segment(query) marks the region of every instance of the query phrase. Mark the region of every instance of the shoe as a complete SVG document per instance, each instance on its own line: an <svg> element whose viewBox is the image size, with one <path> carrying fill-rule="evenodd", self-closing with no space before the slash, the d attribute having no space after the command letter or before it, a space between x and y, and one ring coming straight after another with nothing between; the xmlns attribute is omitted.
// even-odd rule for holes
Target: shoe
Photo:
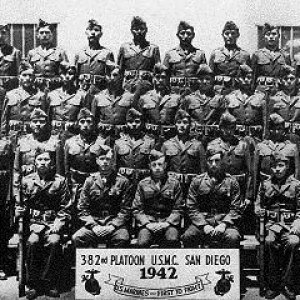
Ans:
<svg viewBox="0 0 300 300"><path fill-rule="evenodd" d="M0 280L7 280L7 276L6 273L2 270L0 270Z"/></svg>
<svg viewBox="0 0 300 300"><path fill-rule="evenodd" d="M282 291L282 295L283 295L289 300L296 300L296 295L294 291L289 288L290 287L285 286Z"/></svg>
<svg viewBox="0 0 300 300"><path fill-rule="evenodd" d="M26 299L31 300L32 300L38 297L39 295L37 290L32 288L33 289L28 289L30 290L26 291Z"/></svg>
<svg viewBox="0 0 300 300"><path fill-rule="evenodd" d="M53 287L55 288L49 288L51 289L47 290L45 294L50 297L57 298L61 297L60 296L60 294L57 289L58 288Z"/></svg>
<svg viewBox="0 0 300 300"><path fill-rule="evenodd" d="M281 292L273 290L269 289L267 289L265 295L265 299L274 299L281 294L279 293Z"/></svg>

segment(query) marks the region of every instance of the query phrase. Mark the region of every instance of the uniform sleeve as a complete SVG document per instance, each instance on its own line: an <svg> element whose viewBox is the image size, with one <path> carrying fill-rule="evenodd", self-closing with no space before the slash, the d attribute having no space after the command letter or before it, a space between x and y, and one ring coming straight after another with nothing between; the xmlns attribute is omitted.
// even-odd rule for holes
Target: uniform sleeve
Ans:
<svg viewBox="0 0 300 300"><path fill-rule="evenodd" d="M69 60L65 50L61 50L60 56L61 62L60 64L64 66L69 66Z"/></svg>
<svg viewBox="0 0 300 300"><path fill-rule="evenodd" d="M14 76L15 75L19 75L20 66L21 60L21 51L17 49L16 48L15 57L15 68L16 68Z"/></svg>
<svg viewBox="0 0 300 300"><path fill-rule="evenodd" d="M299 150L297 144L295 144L295 149L296 147L295 152L294 158L295 162L295 178L299 180L300 178L300 165Z"/></svg>
<svg viewBox="0 0 300 300"><path fill-rule="evenodd" d="M90 192L91 184L88 178L86 180L80 194L77 207L78 211L78 216L80 220L84 223L86 227L90 228L90 229L98 224L91 214L90 207Z"/></svg>
<svg viewBox="0 0 300 300"><path fill-rule="evenodd" d="M68 208L70 197L69 190L67 186L67 184L65 178L62 182L58 191L58 197L60 197L60 209L58 213L57 214L56 221L59 222L59 227L60 231L63 227L65 227L67 223L68 222L71 220L71 216L69 211Z"/></svg>
<svg viewBox="0 0 300 300"><path fill-rule="evenodd" d="M258 77L258 58L256 53L253 53L252 57L251 58L251 67L253 71L253 77L254 83L256 86L256 81Z"/></svg>
<svg viewBox="0 0 300 300"><path fill-rule="evenodd" d="M124 226L129 220L131 211L131 204L132 196L131 198L129 194L130 192L130 187L128 181L127 181L123 184L122 189L122 193L120 194L121 200L121 205L120 210L117 215L117 217L108 222L108 225L112 225L116 227L117 228Z"/></svg>
<svg viewBox="0 0 300 300"><path fill-rule="evenodd" d="M120 69L120 73L123 74L125 70L124 52L124 48L121 46L118 54L117 61L118 66L119 64Z"/></svg>
<svg viewBox="0 0 300 300"><path fill-rule="evenodd" d="M169 71L170 69L170 63L169 62L170 58L170 54L168 51L165 55L164 61L163 62L163 66L164 64Z"/></svg>
<svg viewBox="0 0 300 300"><path fill-rule="evenodd" d="M56 151L56 172L61 175L64 176L65 172L64 167L64 151L63 149L61 140L58 140L56 146L55 153Z"/></svg>
<svg viewBox="0 0 300 300"><path fill-rule="evenodd" d="M253 180L253 169L250 152L249 146L248 144L245 153L245 162L247 170L246 185L246 191L245 195L246 199L252 200L254 199L253 190L254 185Z"/></svg>
<svg viewBox="0 0 300 300"><path fill-rule="evenodd" d="M180 224L181 216L183 212L183 208L184 204L182 191L180 186L179 182L177 182L174 189L174 197L175 197L174 201L174 205L173 209L171 213L167 219L166 222L170 223L172 225L176 226Z"/></svg>
<svg viewBox="0 0 300 300"><path fill-rule="evenodd" d="M137 188L133 202L132 207L133 214L136 220L143 226L148 225L146 224L150 223L150 220L144 211L144 195L142 187L140 183L139 183Z"/></svg>
<svg viewBox="0 0 300 300"><path fill-rule="evenodd" d="M197 200L197 197L199 185L198 181L194 180L193 180L190 186L187 198L187 208L190 219L193 224L198 227L203 226L204 226L209 223L205 220L205 215L199 211Z"/></svg>
<svg viewBox="0 0 300 300"><path fill-rule="evenodd" d="M216 70L215 69L215 62L214 64L215 57L215 53L214 50L211 54L209 61L209 66L211 69L214 74Z"/></svg>
<svg viewBox="0 0 300 300"><path fill-rule="evenodd" d="M298 183L295 188L295 197L297 202L296 203L296 214L295 219L291 226L291 228L296 230L297 234L300 235L300 186Z"/></svg>
<svg viewBox="0 0 300 300"><path fill-rule="evenodd" d="M9 130L8 126L9 122L10 111L10 107L11 106L7 105L9 101L9 100L6 94L4 101L2 114L1 119L1 133L4 134L8 134Z"/></svg>
<svg viewBox="0 0 300 300"><path fill-rule="evenodd" d="M230 210L228 214L226 215L222 221L224 223L231 225L236 225L237 221L241 218L240 209L241 205L240 200L241 197L240 192L240 188L238 183L237 180L232 180L231 185L231 201Z"/></svg>
<svg viewBox="0 0 300 300"><path fill-rule="evenodd" d="M202 51L201 56L201 63L199 64L207 64L207 61L206 56L204 51Z"/></svg>
<svg viewBox="0 0 300 300"><path fill-rule="evenodd" d="M200 168L200 173L204 173L206 168L206 153L203 145L202 142L199 146L199 152Z"/></svg>
<svg viewBox="0 0 300 300"><path fill-rule="evenodd" d="M156 64L161 62L160 51L158 46L157 45L154 49L153 55L154 57L154 63Z"/></svg>

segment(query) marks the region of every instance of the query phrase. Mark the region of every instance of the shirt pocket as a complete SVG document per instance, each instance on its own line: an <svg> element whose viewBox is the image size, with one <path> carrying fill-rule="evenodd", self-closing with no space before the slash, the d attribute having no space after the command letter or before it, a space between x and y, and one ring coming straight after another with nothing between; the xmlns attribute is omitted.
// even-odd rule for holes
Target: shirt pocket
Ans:
<svg viewBox="0 0 300 300"><path fill-rule="evenodd" d="M119 155L127 155L129 154L131 150L129 146L125 145L119 145L117 152Z"/></svg>
<svg viewBox="0 0 300 300"><path fill-rule="evenodd" d="M81 150L81 147L80 146L75 144L76 145L72 145L69 149L69 154L72 155L76 155L80 154Z"/></svg>
<svg viewBox="0 0 300 300"><path fill-rule="evenodd" d="M178 150L180 149L172 148L171 149L167 149L166 152L166 156L172 156L170 157L178 155L180 151Z"/></svg>

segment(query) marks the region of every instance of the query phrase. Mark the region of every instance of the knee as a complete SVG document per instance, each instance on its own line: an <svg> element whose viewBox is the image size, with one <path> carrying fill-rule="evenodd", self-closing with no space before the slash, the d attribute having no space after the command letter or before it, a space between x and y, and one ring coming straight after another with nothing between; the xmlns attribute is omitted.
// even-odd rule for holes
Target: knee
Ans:
<svg viewBox="0 0 300 300"><path fill-rule="evenodd" d="M240 239L240 235L238 231L234 229L230 229L225 232L225 236L226 244L228 244L228 246L235 248L239 248Z"/></svg>
<svg viewBox="0 0 300 300"><path fill-rule="evenodd" d="M39 244L40 240L39 235L32 233L29 237L27 241L27 246L33 246Z"/></svg>
<svg viewBox="0 0 300 300"><path fill-rule="evenodd" d="M49 245L51 246L55 246L60 245L60 239L61 241L60 235L56 234L51 234L48 239L49 241Z"/></svg>
<svg viewBox="0 0 300 300"><path fill-rule="evenodd" d="M111 247L120 247L120 248L129 246L130 242L130 236L128 230L126 230L124 229L113 238L112 238L110 243L111 245Z"/></svg>
<svg viewBox="0 0 300 300"><path fill-rule="evenodd" d="M286 246L287 247L290 249L294 249L300 244L300 240L298 236L296 235L289 235L287 239Z"/></svg>
<svg viewBox="0 0 300 300"><path fill-rule="evenodd" d="M151 244L152 239L152 235L151 235L150 231L146 230L147 229L143 229L139 232L138 237L138 247L145 248L149 247Z"/></svg>
<svg viewBox="0 0 300 300"><path fill-rule="evenodd" d="M77 247L83 246L84 243L82 238L83 236L82 232L79 230L73 234L72 239L73 242L76 248Z"/></svg>
<svg viewBox="0 0 300 300"><path fill-rule="evenodd" d="M197 236L188 230L187 229L181 237L182 242L184 246L185 247L189 248L190 247L195 247L199 244L201 243L201 242Z"/></svg>
<svg viewBox="0 0 300 300"><path fill-rule="evenodd" d="M274 235L272 234L268 234L265 239L265 243L267 247L268 246L269 247L274 245L275 244L275 240L276 240Z"/></svg>

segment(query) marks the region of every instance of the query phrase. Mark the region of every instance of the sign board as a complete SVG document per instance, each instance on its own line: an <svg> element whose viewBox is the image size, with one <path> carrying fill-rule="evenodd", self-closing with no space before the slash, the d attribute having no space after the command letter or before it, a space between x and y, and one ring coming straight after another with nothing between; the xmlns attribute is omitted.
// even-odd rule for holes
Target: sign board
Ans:
<svg viewBox="0 0 300 300"><path fill-rule="evenodd" d="M220 298L233 300L240 299L240 279L239 250L225 249L77 249L76 256L76 285L75 296L76 300L101 299L106 299L110 300L119 299L200 299L211 300Z"/></svg>

